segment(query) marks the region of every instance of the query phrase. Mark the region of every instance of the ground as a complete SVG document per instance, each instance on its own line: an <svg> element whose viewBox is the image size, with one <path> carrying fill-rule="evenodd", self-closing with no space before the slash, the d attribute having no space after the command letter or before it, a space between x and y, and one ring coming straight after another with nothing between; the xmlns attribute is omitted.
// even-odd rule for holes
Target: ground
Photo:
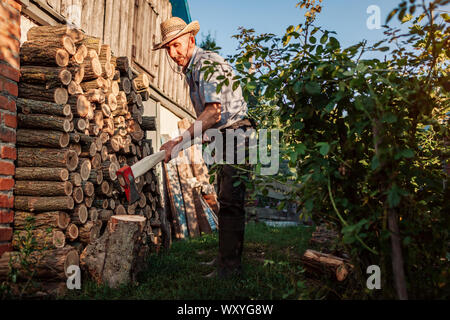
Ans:
<svg viewBox="0 0 450 320"><path fill-rule="evenodd" d="M105 287L99 287L91 281L83 279L81 291L71 291L64 297L71 299L162 299L166 300L187 299L213 300L218 299L321 299L327 290L322 290L322 284L307 275L300 262L300 257L309 246L309 240L315 228L308 226L302 226L278 228L269 227L262 223L252 222L247 223L245 237L245 243L243 255L244 277L240 279L221 280L217 279L206 279L202 277L212 271L213 267L198 264L203 261L209 261L217 254L218 242L218 233L209 234L193 239L174 242L169 252L153 254L149 257L147 269L140 274L139 283L122 287L116 290Z"/></svg>

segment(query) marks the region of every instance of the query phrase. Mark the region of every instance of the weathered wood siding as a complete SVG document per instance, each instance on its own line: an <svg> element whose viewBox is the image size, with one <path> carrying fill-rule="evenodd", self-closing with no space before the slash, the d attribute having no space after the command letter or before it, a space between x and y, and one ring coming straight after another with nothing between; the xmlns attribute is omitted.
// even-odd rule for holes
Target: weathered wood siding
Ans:
<svg viewBox="0 0 450 320"><path fill-rule="evenodd" d="M189 95L189 90L186 82L178 67L163 50L153 51L152 49L155 44L161 41L160 30L160 23L171 17L172 6L169 0L39 0L44 2L58 14L67 19L75 6L81 7L81 27L87 34L101 38L103 43L109 44L115 56L127 56L131 59L133 67L139 71L146 72L151 80L152 85L156 88L165 96L190 113L195 114Z"/></svg>

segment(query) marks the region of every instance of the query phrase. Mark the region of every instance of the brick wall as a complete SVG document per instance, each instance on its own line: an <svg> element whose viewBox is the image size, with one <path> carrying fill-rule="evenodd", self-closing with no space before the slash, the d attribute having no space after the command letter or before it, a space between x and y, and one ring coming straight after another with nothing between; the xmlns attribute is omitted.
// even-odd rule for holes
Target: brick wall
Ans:
<svg viewBox="0 0 450 320"><path fill-rule="evenodd" d="M20 18L21 6L20 1L10 0L0 0L0 256L6 251L11 250L12 226L13 218L14 214L13 209L14 198L13 194L15 165L14 162L17 156L16 151L16 130L17 124L16 101L18 93L19 70L20 24Z"/></svg>

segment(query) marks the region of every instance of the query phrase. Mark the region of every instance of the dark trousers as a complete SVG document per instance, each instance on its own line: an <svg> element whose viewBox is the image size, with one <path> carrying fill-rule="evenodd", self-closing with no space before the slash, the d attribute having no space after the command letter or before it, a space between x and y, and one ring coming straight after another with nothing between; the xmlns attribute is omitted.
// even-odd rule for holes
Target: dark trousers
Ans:
<svg viewBox="0 0 450 320"><path fill-rule="evenodd" d="M236 159L237 147L234 143L234 165L224 164L220 165L217 176L218 180L218 200L220 207L218 216L219 224L219 251L217 264L219 276L227 276L233 274L240 274L242 270L241 263L241 258L243 249L245 226L245 212L244 207L246 187L244 177L248 177L250 174L235 167L238 166L247 170L252 169L248 162L244 164L237 164ZM240 126L239 128L245 131L249 126ZM245 145L245 149L248 150L248 139L246 139ZM224 154L225 156L225 149L226 141L224 132ZM242 181L238 184L237 185L237 181Z"/></svg>

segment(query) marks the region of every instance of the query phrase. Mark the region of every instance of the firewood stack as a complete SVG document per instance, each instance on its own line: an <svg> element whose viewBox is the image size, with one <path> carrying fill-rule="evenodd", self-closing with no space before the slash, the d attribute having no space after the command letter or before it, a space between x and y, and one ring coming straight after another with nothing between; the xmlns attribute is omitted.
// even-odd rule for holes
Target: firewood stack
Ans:
<svg viewBox="0 0 450 320"><path fill-rule="evenodd" d="M160 191L154 169L136 180L140 197L139 201L131 205L127 202L124 191L118 182L116 172L120 167L133 164L153 152L150 140L145 139L145 130L155 130L153 118L143 116L143 101L149 99L149 78L143 73L136 75L132 71L127 57L114 57L109 45L101 43L100 39L88 36L81 31L63 26L43 26L30 28L27 40L21 47L21 76L19 85L17 142L18 152L16 171L14 230L19 232L14 236L13 247L18 251L20 247L20 236L26 225L27 217L31 216L35 218L33 235L39 248L49 247L57 255L67 255L60 259L74 261L74 247L78 257L87 245L91 244L103 234L111 217L115 215L140 215L145 217L144 236L142 240L143 250L151 248L158 250L162 242L161 223L158 212L161 207ZM59 278L65 278L62 271ZM53 230L47 233L49 226ZM64 272L67 266L63 263Z"/></svg>

